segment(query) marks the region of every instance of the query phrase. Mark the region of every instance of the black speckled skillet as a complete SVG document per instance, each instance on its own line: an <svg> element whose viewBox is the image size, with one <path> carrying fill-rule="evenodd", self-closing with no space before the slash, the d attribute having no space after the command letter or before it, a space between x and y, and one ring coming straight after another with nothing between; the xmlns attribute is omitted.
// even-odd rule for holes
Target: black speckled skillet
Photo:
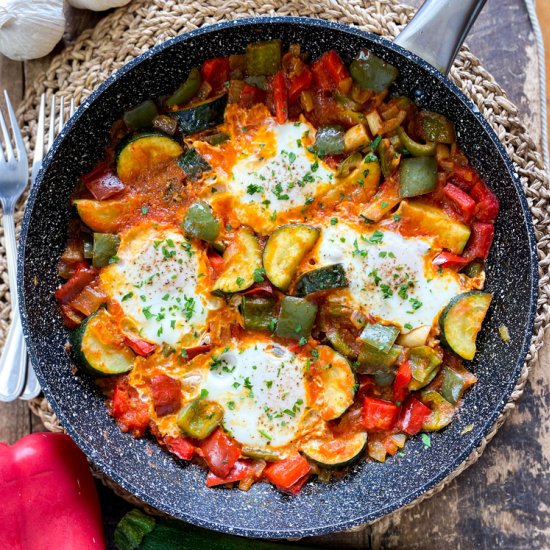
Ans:
<svg viewBox="0 0 550 550"><path fill-rule="evenodd" d="M25 212L19 259L20 305L26 339L44 393L68 433L103 472L147 503L175 517L215 530L255 537L297 537L327 533L372 521L418 498L454 471L467 457L489 431L508 400L522 368L531 337L537 297L537 264L531 216L514 168L498 138L474 106L434 65L445 71L460 40L446 42L448 52L438 57L428 44L440 27L458 18L451 10L468 3L475 12L484 2L435 0L434 4L447 4L447 12L437 15L434 28L418 31L427 13L417 18L397 40L430 60L432 65L385 39L346 26L305 18L256 18L223 23L190 32L151 49L118 71L87 99L61 133L47 157ZM467 394L457 417L449 427L433 435L431 447L427 450L418 436L407 442L405 455L392 457L386 463L360 462L344 479L326 484L313 481L296 497L286 496L266 483L255 484L249 492L205 488L205 473L197 466L179 462L149 439L138 440L121 432L107 412L101 395L90 378L73 372L74 367L64 348L67 336L52 293L59 284L55 266L66 242L69 198L79 177L90 170L102 155L112 122L141 101L171 92L192 68L208 58L243 51L249 41L279 37L286 44L298 42L315 57L334 47L349 63L360 48L368 48L400 69L396 85L400 92L415 98L422 107L441 112L455 121L461 147L500 199L501 209L487 271L487 289L494 294L494 301L480 337L477 358L470 366L480 380ZM499 324L508 325L512 340L505 345L498 336ZM457 33L446 27L446 36L466 34L467 23ZM419 31L425 50L418 46Z"/></svg>

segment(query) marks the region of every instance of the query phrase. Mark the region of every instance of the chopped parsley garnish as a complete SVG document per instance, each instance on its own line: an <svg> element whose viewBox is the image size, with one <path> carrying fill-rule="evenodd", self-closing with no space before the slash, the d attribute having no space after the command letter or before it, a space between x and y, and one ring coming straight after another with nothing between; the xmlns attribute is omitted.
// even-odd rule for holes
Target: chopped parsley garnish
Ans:
<svg viewBox="0 0 550 550"><path fill-rule="evenodd" d="M407 330L412 330L413 326L409 323L406 323L404 326L404 328L409 329Z"/></svg>
<svg viewBox="0 0 550 550"><path fill-rule="evenodd" d="M384 209L388 207L389 205L390 204L386 201L382 201L380 206L381 206L382 209Z"/></svg>
<svg viewBox="0 0 550 550"><path fill-rule="evenodd" d="M384 299L386 299L392 296L393 296L393 292L388 284L380 284L380 290L382 291Z"/></svg>
<svg viewBox="0 0 550 550"><path fill-rule="evenodd" d="M330 220L331 225L336 225L338 223L338 219L334 217Z"/></svg>
<svg viewBox="0 0 550 550"><path fill-rule="evenodd" d="M119 261L119 257L115 255L108 260L109 265L110 264L113 264L118 262Z"/></svg>
<svg viewBox="0 0 550 550"><path fill-rule="evenodd" d="M406 313L411 313L419 309L423 304L418 299L414 298L410 298L409 301L411 303L412 309L414 311L410 311Z"/></svg>
<svg viewBox="0 0 550 550"><path fill-rule="evenodd" d="M276 325L276 320L277 319L273 318L270 320L269 329L272 333L273 332L275 331Z"/></svg>
<svg viewBox="0 0 550 550"><path fill-rule="evenodd" d="M241 287L244 283L246 281L241 277L237 277L235 283L236 281L237 286Z"/></svg>
<svg viewBox="0 0 550 550"><path fill-rule="evenodd" d="M205 398L208 396L209 392L204 387L202 390L201 388L200 398L204 399Z"/></svg>
<svg viewBox="0 0 550 550"><path fill-rule="evenodd" d="M128 300L133 297L133 292L130 292L126 294L121 298L122 303Z"/></svg>
<svg viewBox="0 0 550 550"><path fill-rule="evenodd" d="M146 215L148 213L149 209L148 207L144 205L144 206L141 207L141 211L143 215Z"/></svg>
<svg viewBox="0 0 550 550"><path fill-rule="evenodd" d="M377 269L372 269L368 274L369 277L373 277L375 285L378 286L382 279L378 274L378 273Z"/></svg>
<svg viewBox="0 0 550 550"><path fill-rule="evenodd" d="M374 244L380 244L383 240L384 234L381 230L376 230L368 240L369 243Z"/></svg>
<svg viewBox="0 0 550 550"><path fill-rule="evenodd" d="M190 257L194 256L194 252L190 243L188 242L182 242L181 245L182 247L189 256Z"/></svg>
<svg viewBox="0 0 550 550"><path fill-rule="evenodd" d="M296 156L294 152L290 152L288 155L289 162L292 163L296 160Z"/></svg>
<svg viewBox="0 0 550 550"><path fill-rule="evenodd" d="M314 199L313 197L307 197L305 201L305 205L309 205L309 204L313 203Z"/></svg>
<svg viewBox="0 0 550 550"><path fill-rule="evenodd" d="M273 381L271 380L267 380L266 379L265 384L267 388L271 388L273 383Z"/></svg>
<svg viewBox="0 0 550 550"><path fill-rule="evenodd" d="M401 220L401 216L398 214L394 214L393 216L393 220L397 222Z"/></svg>
<svg viewBox="0 0 550 550"><path fill-rule="evenodd" d="M155 316L150 312L151 306L148 306L144 308L143 307L142 312L143 314L147 320L149 320Z"/></svg>
<svg viewBox="0 0 550 550"><path fill-rule="evenodd" d="M228 401L227 404L228 409L230 410L234 410L235 408L235 402L233 401Z"/></svg>
<svg viewBox="0 0 550 550"><path fill-rule="evenodd" d="M223 362L220 358L219 356L211 355L211 360L212 360L210 364L210 370L215 370L221 367Z"/></svg>
<svg viewBox="0 0 550 550"><path fill-rule="evenodd" d="M260 283L264 282L265 269L263 268L258 268L254 270L253 275L253 279L255 283Z"/></svg>
<svg viewBox="0 0 550 550"><path fill-rule="evenodd" d="M281 183L277 183L274 188L273 191L278 200L287 200L289 199L289 195L284 193L283 192L282 184Z"/></svg>
<svg viewBox="0 0 550 550"><path fill-rule="evenodd" d="M355 256L360 256L364 258L368 255L368 251L365 249L359 249L357 239L355 239L353 243L354 247L353 254Z"/></svg>
<svg viewBox="0 0 550 550"><path fill-rule="evenodd" d="M378 146L383 136L379 135L371 142L370 147L371 151L374 151Z"/></svg>
<svg viewBox="0 0 550 550"><path fill-rule="evenodd" d="M184 296L184 314L185 318L189 321L193 315L194 314L195 304L195 299L192 297L188 297Z"/></svg>
<svg viewBox="0 0 550 550"><path fill-rule="evenodd" d="M263 188L261 186L254 184L249 184L247 187L247 193L250 194L259 193L263 192Z"/></svg>
<svg viewBox="0 0 550 550"><path fill-rule="evenodd" d="M408 291L407 293L408 286L404 284L402 284L399 289L398 294L403 300L407 300L408 298Z"/></svg>
<svg viewBox="0 0 550 550"><path fill-rule="evenodd" d="M264 431L262 430L258 430L258 433L268 440L271 441L272 441L272 437Z"/></svg>
<svg viewBox="0 0 550 550"><path fill-rule="evenodd" d="M303 346L306 345L308 340L304 337L301 337L298 343L299 346Z"/></svg>
<svg viewBox="0 0 550 550"><path fill-rule="evenodd" d="M425 433L424 432L421 436L422 441L426 449L431 447L431 439L429 435Z"/></svg>

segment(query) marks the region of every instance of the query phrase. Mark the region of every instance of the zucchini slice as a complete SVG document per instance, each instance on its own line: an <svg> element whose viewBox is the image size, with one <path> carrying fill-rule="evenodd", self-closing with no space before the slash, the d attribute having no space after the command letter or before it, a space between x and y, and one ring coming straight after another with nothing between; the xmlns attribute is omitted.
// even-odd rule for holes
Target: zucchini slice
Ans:
<svg viewBox="0 0 550 550"><path fill-rule="evenodd" d="M300 276L296 283L295 290L295 294L299 296L305 296L317 292L350 286L349 285L345 270L342 264L335 264L308 271Z"/></svg>
<svg viewBox="0 0 550 550"><path fill-rule="evenodd" d="M121 222L121 218L129 214L134 207L134 201L127 198L125 199L116 199L100 201L89 199L82 199L74 200L73 202L82 221L91 229L96 232L102 233L113 234L117 233L120 228Z"/></svg>
<svg viewBox="0 0 550 550"><path fill-rule="evenodd" d="M177 120L179 130L185 135L190 135L204 130L222 123L223 122L224 114L228 99L227 94L223 94L183 109L171 112L170 115Z"/></svg>
<svg viewBox="0 0 550 550"><path fill-rule="evenodd" d="M317 350L319 354L319 358L313 363L313 376L318 379L320 388L318 399L322 404L320 409L323 420L332 420L340 417L349 407L353 403L355 383L355 377L350 364L346 358L328 346L318 346Z"/></svg>
<svg viewBox="0 0 550 550"><path fill-rule="evenodd" d="M476 350L476 339L492 300L492 294L479 291L472 291L460 295L453 298L442 312L439 321L441 332L441 342L461 357L467 360L473 360Z"/></svg>
<svg viewBox="0 0 550 550"><path fill-rule="evenodd" d="M208 162L194 149L190 149L177 160L178 165L187 176L191 180L195 181L201 178L204 172L210 171L212 168Z"/></svg>
<svg viewBox="0 0 550 550"><path fill-rule="evenodd" d="M82 367L93 375L100 376L115 375L125 373L131 370L134 363L135 355L131 349L125 345L109 313L104 309L100 309L81 324L70 336L70 341L75 357Z"/></svg>
<svg viewBox="0 0 550 550"><path fill-rule="evenodd" d="M132 182L141 174L145 172L153 166L163 164L171 160L180 156L183 152L183 147L176 140L171 137L161 133L150 132L131 135L120 143L116 151L116 172L120 180L126 183Z"/></svg>
<svg viewBox="0 0 550 550"><path fill-rule="evenodd" d="M254 283L254 272L262 268L261 261L261 252L258 242L251 229L243 226L238 231L233 241L226 250L223 256L225 269L215 282L212 291L214 295L222 296L226 294L230 294L246 290Z"/></svg>
<svg viewBox="0 0 550 550"><path fill-rule="evenodd" d="M333 468L342 467L350 464L359 459L365 449L368 437L366 432L358 432L350 435L333 438L328 438L312 439L301 445L301 450L307 457L321 466L328 468Z"/></svg>
<svg viewBox="0 0 550 550"><path fill-rule="evenodd" d="M268 239L263 254L263 262L267 277L274 285L283 291L287 290L296 273L299 265L318 240L321 229L303 224L294 225L284 225L275 230Z"/></svg>

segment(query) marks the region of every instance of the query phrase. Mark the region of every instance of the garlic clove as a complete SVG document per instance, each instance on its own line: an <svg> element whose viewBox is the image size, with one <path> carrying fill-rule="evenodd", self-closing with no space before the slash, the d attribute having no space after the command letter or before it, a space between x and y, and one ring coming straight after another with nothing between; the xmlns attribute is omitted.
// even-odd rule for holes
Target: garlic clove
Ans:
<svg viewBox="0 0 550 550"><path fill-rule="evenodd" d="M68 0L68 3L75 8L92 10L95 11L101 11L116 7L119 7L128 4L130 0Z"/></svg>
<svg viewBox="0 0 550 550"><path fill-rule="evenodd" d="M20 61L42 57L48 54L62 38L65 27L65 19L63 11L63 0L0 0L0 52L13 60Z"/></svg>

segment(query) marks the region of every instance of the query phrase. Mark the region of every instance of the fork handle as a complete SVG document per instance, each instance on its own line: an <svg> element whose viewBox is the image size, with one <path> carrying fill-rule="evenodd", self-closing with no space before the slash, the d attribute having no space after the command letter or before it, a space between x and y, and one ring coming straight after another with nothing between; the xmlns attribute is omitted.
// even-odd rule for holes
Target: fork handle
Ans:
<svg viewBox="0 0 550 550"><path fill-rule="evenodd" d="M17 307L18 302L17 291L17 251L15 235L14 212L14 204L8 203L4 205L3 219L4 239L6 253L9 281L13 317L19 314Z"/></svg>
<svg viewBox="0 0 550 550"><path fill-rule="evenodd" d="M0 361L0 401L8 402L17 399L21 393L25 384L26 364L26 350L24 343L20 318L17 313L14 317Z"/></svg>

